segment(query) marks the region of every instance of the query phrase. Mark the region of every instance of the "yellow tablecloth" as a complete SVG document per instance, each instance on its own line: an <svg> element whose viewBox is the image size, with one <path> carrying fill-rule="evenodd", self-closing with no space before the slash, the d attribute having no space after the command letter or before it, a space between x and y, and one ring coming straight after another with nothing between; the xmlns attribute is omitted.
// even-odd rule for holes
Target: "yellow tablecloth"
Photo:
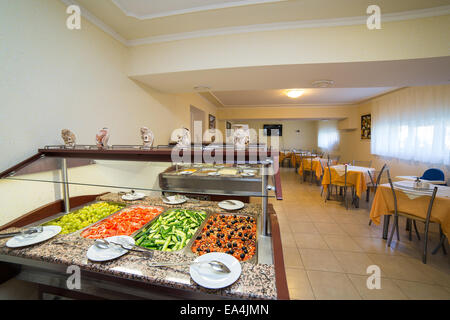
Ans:
<svg viewBox="0 0 450 320"><path fill-rule="evenodd" d="M378 186L373 202L370 214L370 218L375 224L379 225L381 216L384 215L389 215L394 213L394 202L392 192L388 184ZM433 205L431 216L431 220L440 224L445 235L450 239L450 197L440 196L438 192ZM412 200L408 198L408 196L401 192L397 192L398 211L404 212L418 216L424 219L426 218L430 198L423 196Z"/></svg>
<svg viewBox="0 0 450 320"><path fill-rule="evenodd" d="M283 152L280 152L279 155L279 161L280 163L284 161L283 160L290 156L290 154L287 154Z"/></svg>
<svg viewBox="0 0 450 320"><path fill-rule="evenodd" d="M356 194L360 199L363 192L367 191L367 187L364 173L360 171L353 171L349 170L347 173L347 185L349 186L354 185L356 190ZM331 184L336 183L344 183L345 180L344 175L340 176L335 169L331 167ZM328 167L325 167L322 182L323 187L325 193L330 182L330 179L328 171Z"/></svg>

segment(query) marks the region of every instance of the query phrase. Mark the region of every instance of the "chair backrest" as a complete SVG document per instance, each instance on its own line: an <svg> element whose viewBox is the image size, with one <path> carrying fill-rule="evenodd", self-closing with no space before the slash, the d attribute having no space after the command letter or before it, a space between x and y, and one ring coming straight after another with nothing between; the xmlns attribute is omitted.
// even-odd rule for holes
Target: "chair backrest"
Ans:
<svg viewBox="0 0 450 320"><path fill-rule="evenodd" d="M356 160L352 160L352 165L355 166L368 167L370 168L372 164L372 161L364 161Z"/></svg>
<svg viewBox="0 0 450 320"><path fill-rule="evenodd" d="M425 171L420 179L438 181L443 181L445 180L445 176L442 170L434 168L430 168L432 169L428 169Z"/></svg>
<svg viewBox="0 0 450 320"><path fill-rule="evenodd" d="M432 209L437 192L438 188L436 185L433 189L423 190L418 190L411 188L411 192L415 195L422 196L426 196L430 197L426 218L426 224L428 224L430 220L431 216ZM391 178L389 168L386 168L386 172L388 177L388 179L393 196L394 202L394 213L397 217L398 213L398 203L397 196L396 192L408 193L408 191L402 188L395 186L394 185Z"/></svg>

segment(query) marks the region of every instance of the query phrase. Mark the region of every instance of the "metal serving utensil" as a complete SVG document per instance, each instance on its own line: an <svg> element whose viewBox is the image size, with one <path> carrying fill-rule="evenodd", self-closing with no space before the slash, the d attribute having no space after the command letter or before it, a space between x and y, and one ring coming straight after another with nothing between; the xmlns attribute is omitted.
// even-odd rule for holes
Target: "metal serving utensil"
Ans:
<svg viewBox="0 0 450 320"><path fill-rule="evenodd" d="M231 273L230 269L223 263L219 261L215 260L210 260L212 261L206 261L202 262L198 261L199 262L184 262L182 263L178 262L170 263L164 263L148 264L148 266L155 267L177 266L190 265L208 265L215 271L221 273Z"/></svg>
<svg viewBox="0 0 450 320"><path fill-rule="evenodd" d="M4 234L0 234L0 238L4 238L11 237L18 235L21 235L25 237L29 237L35 234L40 233L43 231L43 227L42 226L38 226L36 227L32 227L19 232L10 233Z"/></svg>
<svg viewBox="0 0 450 320"><path fill-rule="evenodd" d="M143 253L149 255L151 255L151 252L144 250L140 250L129 248L125 246L122 244L110 241L108 241L104 239L96 239L94 243L95 246L101 249L106 249L110 248L111 245L114 245L119 246L124 249L130 251ZM131 245L130 243L130 246L136 247L135 245Z"/></svg>

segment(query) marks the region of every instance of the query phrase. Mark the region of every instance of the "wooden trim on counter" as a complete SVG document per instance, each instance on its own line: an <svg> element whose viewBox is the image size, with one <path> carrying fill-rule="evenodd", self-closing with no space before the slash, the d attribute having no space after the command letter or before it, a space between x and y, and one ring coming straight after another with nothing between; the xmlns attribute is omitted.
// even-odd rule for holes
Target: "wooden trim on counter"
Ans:
<svg viewBox="0 0 450 320"><path fill-rule="evenodd" d="M279 226L277 216L272 204L268 204L268 212L270 216L272 239L272 247L273 255L275 270L276 283L277 291L277 296L278 300L290 300L285 269L280 229Z"/></svg>
<svg viewBox="0 0 450 320"><path fill-rule="evenodd" d="M163 162L173 162L172 157L173 148L144 150L130 149L121 150L115 149L64 149L62 148L48 149L42 149L38 151L48 157L77 158L81 158L99 160L117 160ZM208 157L213 157L223 155L223 160L236 162L253 160L260 161L265 161L267 157L271 157L272 153L269 149L264 156L257 150L234 151L234 155L233 159L228 159L226 156L226 148L220 152L216 152L216 150L182 150L180 149L178 154L181 159L186 151L189 155L190 161L193 162L204 161L204 154L208 154Z"/></svg>
<svg viewBox="0 0 450 320"><path fill-rule="evenodd" d="M8 176L10 174L15 171L17 171L24 167L40 158L42 155L42 153L40 152L30 157L14 166L0 173L0 179L1 179Z"/></svg>
<svg viewBox="0 0 450 320"><path fill-rule="evenodd" d="M32 223L43 219L64 211L64 200L58 200L42 206L32 211L27 213L0 227L0 231L8 228L15 227L22 227ZM70 207L74 208L93 201L99 196L107 193L101 193L103 194L89 195L71 197L69 201L70 203Z"/></svg>

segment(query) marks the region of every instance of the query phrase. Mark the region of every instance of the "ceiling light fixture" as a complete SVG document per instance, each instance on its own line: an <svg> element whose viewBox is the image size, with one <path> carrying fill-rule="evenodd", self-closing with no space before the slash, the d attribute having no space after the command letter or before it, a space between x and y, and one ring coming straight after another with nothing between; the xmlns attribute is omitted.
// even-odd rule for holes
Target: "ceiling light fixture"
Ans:
<svg viewBox="0 0 450 320"><path fill-rule="evenodd" d="M286 95L291 98L297 98L304 94L304 90L300 89L289 89L291 90L287 90Z"/></svg>
<svg viewBox="0 0 450 320"><path fill-rule="evenodd" d="M317 80L312 82L312 86L316 88L328 88L333 86L334 85L334 81L332 80Z"/></svg>

